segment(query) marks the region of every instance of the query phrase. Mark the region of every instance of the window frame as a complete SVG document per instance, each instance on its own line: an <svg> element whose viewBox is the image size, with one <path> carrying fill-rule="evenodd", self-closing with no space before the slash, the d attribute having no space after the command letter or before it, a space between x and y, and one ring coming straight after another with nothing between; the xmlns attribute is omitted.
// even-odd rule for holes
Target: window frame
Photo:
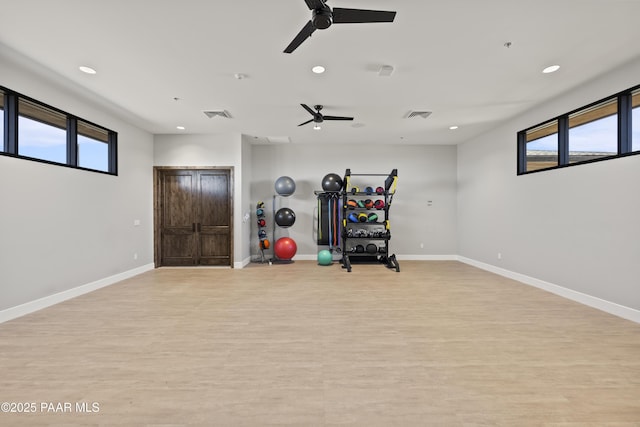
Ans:
<svg viewBox="0 0 640 427"><path fill-rule="evenodd" d="M640 150L633 151L632 142L632 93L640 89L640 85L638 85L573 110L569 112L546 120L517 132L517 175L524 175L604 161L640 154ZM613 100L617 100L617 153L610 155L569 163L569 117ZM554 166L527 171L527 143L526 138L527 132L554 121L558 121L558 165Z"/></svg>
<svg viewBox="0 0 640 427"><path fill-rule="evenodd" d="M2 142L5 151L0 151L0 155L48 164L115 176L118 176L117 141L117 132L78 116L74 115L25 95L0 85L0 96L4 96L4 131ZM63 115L66 120L66 159L65 163L31 157L19 154L19 127L18 120L20 116L18 107L20 100L34 104L51 112ZM78 121L105 131L107 135L107 171L78 166ZM47 125L57 127L53 124L42 120L38 120Z"/></svg>

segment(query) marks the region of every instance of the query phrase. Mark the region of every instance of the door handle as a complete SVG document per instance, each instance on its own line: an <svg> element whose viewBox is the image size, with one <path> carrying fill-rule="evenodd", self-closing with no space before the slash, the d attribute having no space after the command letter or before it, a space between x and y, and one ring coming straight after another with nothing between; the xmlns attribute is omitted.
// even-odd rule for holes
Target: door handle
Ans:
<svg viewBox="0 0 640 427"><path fill-rule="evenodd" d="M201 232L202 230L202 228L201 223L198 223L197 229L198 227L198 232Z"/></svg>
<svg viewBox="0 0 640 427"><path fill-rule="evenodd" d="M196 223L192 223L192 232L195 232L196 230Z"/></svg>

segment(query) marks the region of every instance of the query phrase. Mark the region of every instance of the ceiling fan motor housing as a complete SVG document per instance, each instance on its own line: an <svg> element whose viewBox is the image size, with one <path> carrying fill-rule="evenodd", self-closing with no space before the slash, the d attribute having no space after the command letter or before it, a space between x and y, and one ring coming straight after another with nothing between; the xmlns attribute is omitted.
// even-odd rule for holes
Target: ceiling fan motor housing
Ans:
<svg viewBox="0 0 640 427"><path fill-rule="evenodd" d="M313 26L317 29L325 29L332 25L332 13L330 8L327 7L322 9L313 9L312 20Z"/></svg>

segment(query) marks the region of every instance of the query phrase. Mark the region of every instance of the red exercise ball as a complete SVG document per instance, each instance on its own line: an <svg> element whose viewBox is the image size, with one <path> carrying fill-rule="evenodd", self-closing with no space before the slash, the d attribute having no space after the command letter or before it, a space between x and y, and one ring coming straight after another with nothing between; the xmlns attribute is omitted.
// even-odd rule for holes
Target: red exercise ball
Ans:
<svg viewBox="0 0 640 427"><path fill-rule="evenodd" d="M284 260L288 260L292 259L295 254L297 250L297 246L294 240L288 237L284 237L277 240L274 246L274 253L277 258Z"/></svg>

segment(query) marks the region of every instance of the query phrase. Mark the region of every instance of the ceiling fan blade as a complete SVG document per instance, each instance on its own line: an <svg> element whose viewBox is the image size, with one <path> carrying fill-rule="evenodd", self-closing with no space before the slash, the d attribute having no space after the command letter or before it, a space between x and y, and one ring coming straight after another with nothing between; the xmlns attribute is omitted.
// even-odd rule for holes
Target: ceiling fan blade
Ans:
<svg viewBox="0 0 640 427"><path fill-rule="evenodd" d="M291 53L304 41L311 36L315 29L311 20L308 21L308 22L296 36L293 40L287 47L284 51L284 53Z"/></svg>
<svg viewBox="0 0 640 427"><path fill-rule="evenodd" d="M305 0L305 2L310 10L312 10L322 8L324 7L324 1L320 0Z"/></svg>
<svg viewBox="0 0 640 427"><path fill-rule="evenodd" d="M315 117L316 113L316 112L311 109L310 107L305 104L300 104L302 107Z"/></svg>
<svg viewBox="0 0 640 427"><path fill-rule="evenodd" d="M314 119L311 119L307 121L298 125L298 126L302 126L306 124L310 123L314 121Z"/></svg>
<svg viewBox="0 0 640 427"><path fill-rule="evenodd" d="M323 117L324 120L352 120L355 118L351 117L335 116L331 116L325 115Z"/></svg>
<svg viewBox="0 0 640 427"><path fill-rule="evenodd" d="M333 23L364 23L387 22L393 22L396 12L392 11L364 10L360 9L338 8L333 8Z"/></svg>

